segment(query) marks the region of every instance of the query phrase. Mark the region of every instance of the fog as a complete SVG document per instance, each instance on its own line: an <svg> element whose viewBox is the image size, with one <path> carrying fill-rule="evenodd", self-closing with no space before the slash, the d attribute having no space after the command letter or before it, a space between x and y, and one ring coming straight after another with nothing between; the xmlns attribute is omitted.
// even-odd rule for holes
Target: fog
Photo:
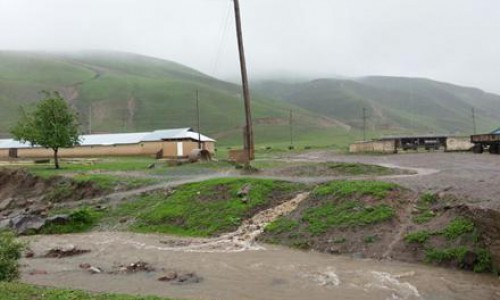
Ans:
<svg viewBox="0 0 500 300"><path fill-rule="evenodd" d="M293 79L339 76L385 75L423 77L481 88L489 91L500 92L500 61L497 57L500 52L499 17L500 1L494 0L241 0L244 36L249 71L252 79L282 77ZM137 53L176 61L222 79L235 79L239 73L232 0L0 0L0 49L17 50L68 51L91 49L116 50Z"/></svg>

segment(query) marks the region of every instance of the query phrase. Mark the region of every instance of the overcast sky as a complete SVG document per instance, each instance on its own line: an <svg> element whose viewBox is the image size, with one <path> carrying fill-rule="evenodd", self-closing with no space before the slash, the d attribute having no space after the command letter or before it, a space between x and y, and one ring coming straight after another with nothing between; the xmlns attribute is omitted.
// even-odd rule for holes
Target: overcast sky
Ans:
<svg viewBox="0 0 500 300"><path fill-rule="evenodd" d="M291 78L341 76L384 75L425 77L460 84L479 87L488 91L500 93L500 1L496 0L241 0L244 36L250 74L253 79L264 76L286 75ZM0 48L12 50L75 50L92 49L117 50L149 55L175 61L223 79L234 78L238 73L238 65L232 0L0 0Z"/></svg>

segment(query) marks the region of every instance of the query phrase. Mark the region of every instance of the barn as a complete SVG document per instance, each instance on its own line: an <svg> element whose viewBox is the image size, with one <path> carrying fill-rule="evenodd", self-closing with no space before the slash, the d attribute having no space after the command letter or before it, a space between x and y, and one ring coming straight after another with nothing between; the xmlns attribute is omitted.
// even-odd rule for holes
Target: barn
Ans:
<svg viewBox="0 0 500 300"><path fill-rule="evenodd" d="M157 130L149 132L106 134L98 134L84 135L80 136L80 141L79 145L72 148L66 148L58 150L60 157L72 158L81 157L114 156L152 156L158 158L187 158L193 149L198 149L201 143L201 150L207 150L211 155L215 154L215 140L204 135L193 131L191 128L180 128L176 129ZM11 139L0 139L0 159L17 158L49 158L53 156L53 151L39 146L21 142Z"/></svg>

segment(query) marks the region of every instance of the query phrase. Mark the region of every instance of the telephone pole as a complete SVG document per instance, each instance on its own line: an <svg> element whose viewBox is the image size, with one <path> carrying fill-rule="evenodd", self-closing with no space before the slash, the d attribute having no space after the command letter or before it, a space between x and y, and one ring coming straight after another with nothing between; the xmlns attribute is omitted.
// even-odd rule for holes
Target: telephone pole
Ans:
<svg viewBox="0 0 500 300"><path fill-rule="evenodd" d="M196 90L196 102L197 118L197 122L198 140L198 147L200 150L202 146L201 139L201 134L200 117L199 100L199 92L200 91Z"/></svg>
<svg viewBox="0 0 500 300"><path fill-rule="evenodd" d="M293 112L294 111L290 110L289 115L289 121L290 137L290 145L289 149L292 150L294 148L293 145Z"/></svg>
<svg viewBox="0 0 500 300"><path fill-rule="evenodd" d="M239 0L233 0L234 4L235 17L236 21L236 27L241 71L243 91L244 102L245 116L244 145L244 149L247 155L246 167L250 167L250 162L254 157L254 150L253 133L251 113L251 102L250 95L247 72L244 50L242 32L240 9Z"/></svg>
<svg viewBox="0 0 500 300"><path fill-rule="evenodd" d="M366 109L367 108L363 107L363 141L366 141Z"/></svg>
<svg viewBox="0 0 500 300"><path fill-rule="evenodd" d="M475 114L475 110L473 106L471 109L472 114L473 130L473 134L476 134L476 125Z"/></svg>
<svg viewBox="0 0 500 300"><path fill-rule="evenodd" d="M88 134L92 134L92 104L91 102L89 107L88 124Z"/></svg>

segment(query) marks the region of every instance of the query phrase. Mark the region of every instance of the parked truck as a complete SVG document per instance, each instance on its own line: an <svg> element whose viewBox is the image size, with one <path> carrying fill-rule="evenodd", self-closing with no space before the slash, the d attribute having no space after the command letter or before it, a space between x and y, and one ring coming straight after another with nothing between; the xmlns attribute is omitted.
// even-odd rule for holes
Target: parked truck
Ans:
<svg viewBox="0 0 500 300"><path fill-rule="evenodd" d="M483 153L484 151L488 151L493 154L500 154L500 130L487 134L477 134L471 136L471 141L474 145L472 149L473 153Z"/></svg>

